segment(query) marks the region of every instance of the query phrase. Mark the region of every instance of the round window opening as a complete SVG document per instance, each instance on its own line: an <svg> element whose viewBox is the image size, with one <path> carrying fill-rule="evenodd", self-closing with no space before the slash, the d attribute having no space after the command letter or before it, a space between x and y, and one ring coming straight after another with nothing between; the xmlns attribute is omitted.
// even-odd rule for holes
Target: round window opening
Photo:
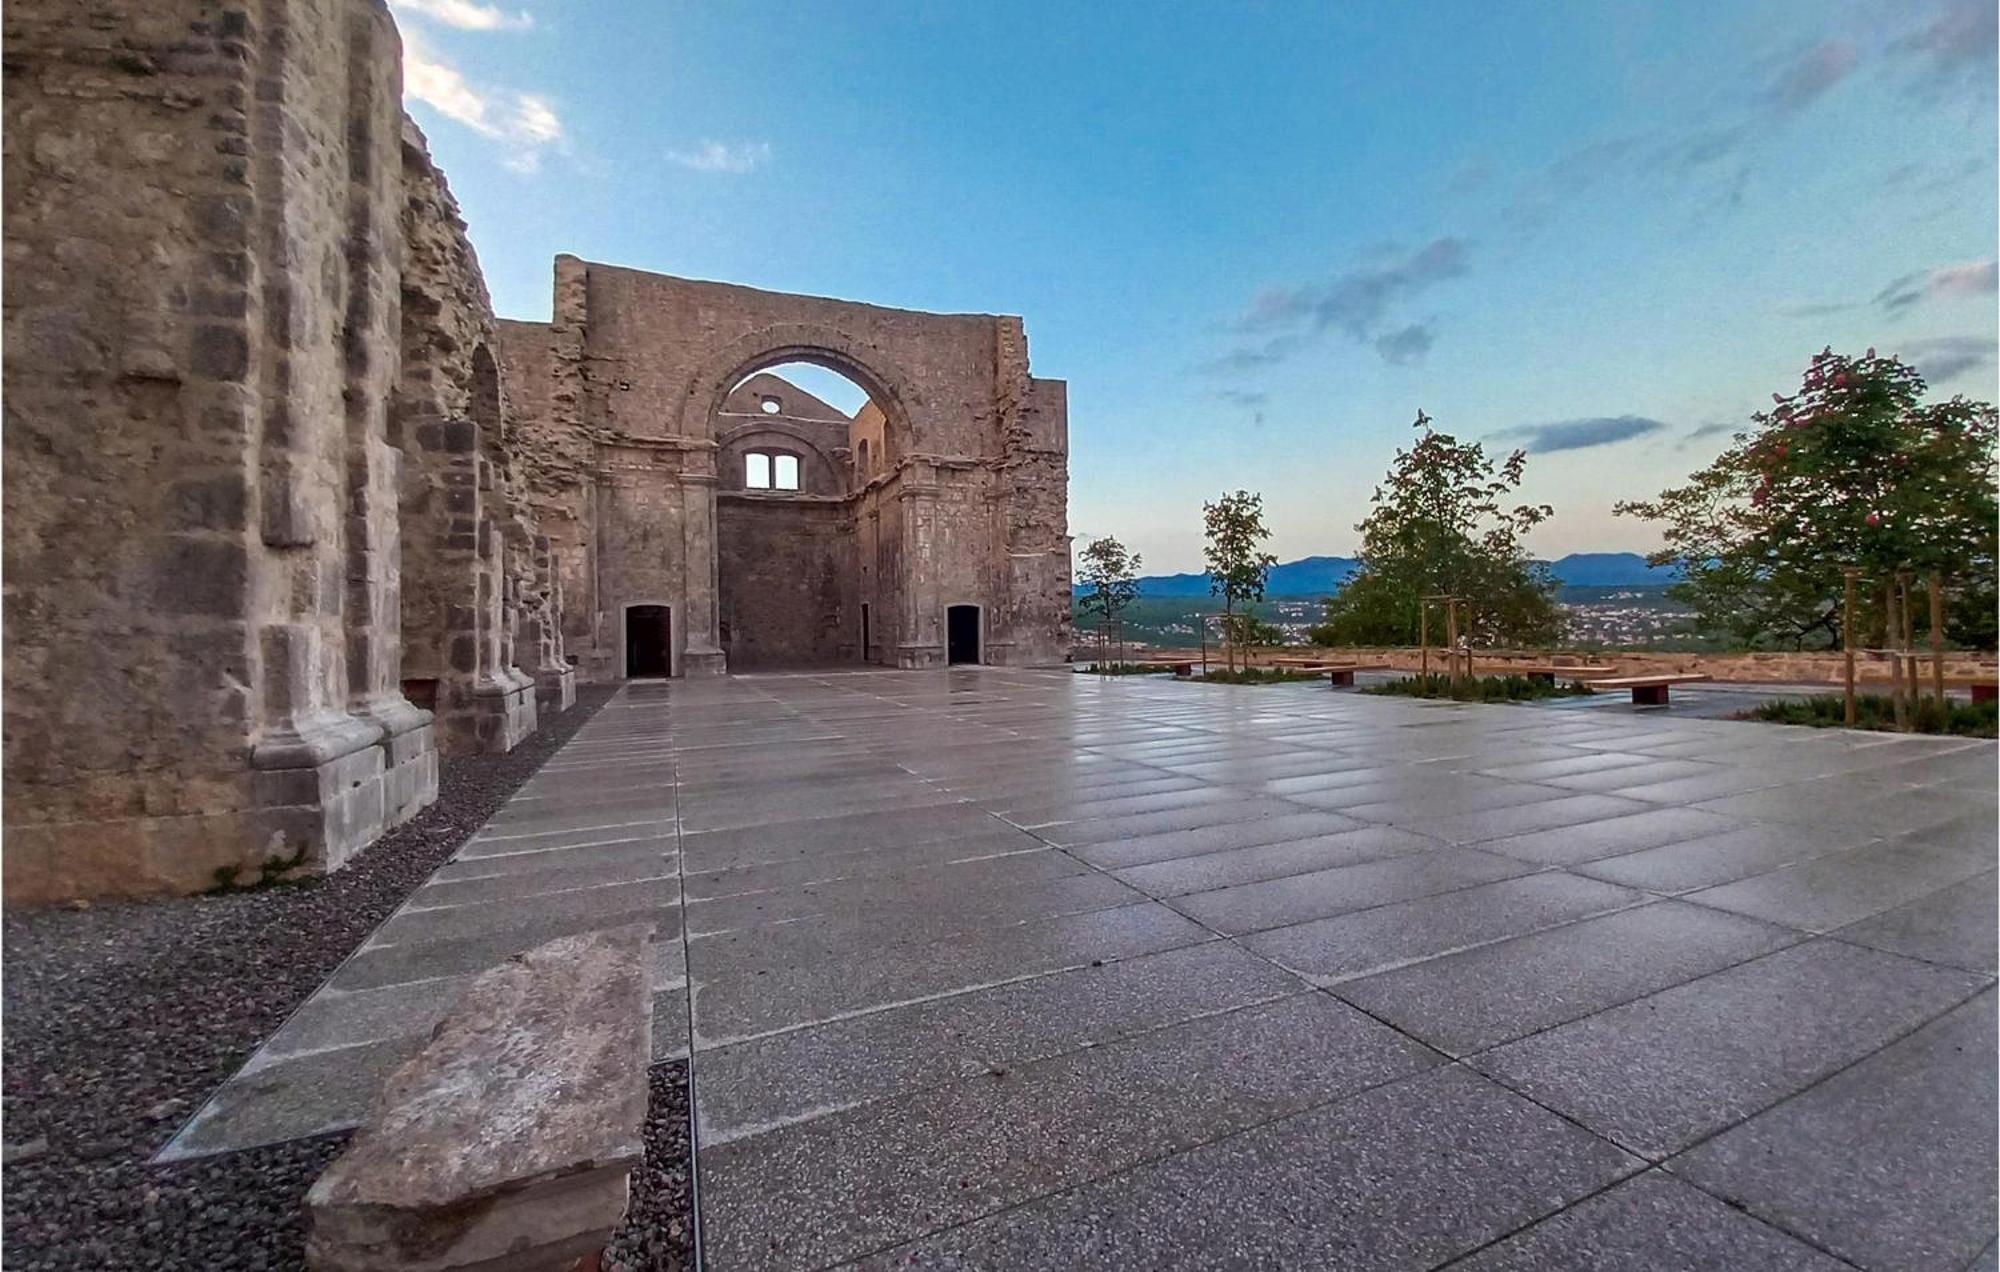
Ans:
<svg viewBox="0 0 2000 1272"><path fill-rule="evenodd" d="M778 414L782 409L782 405L778 398L766 396L760 399L759 404L760 410L766 414Z"/></svg>

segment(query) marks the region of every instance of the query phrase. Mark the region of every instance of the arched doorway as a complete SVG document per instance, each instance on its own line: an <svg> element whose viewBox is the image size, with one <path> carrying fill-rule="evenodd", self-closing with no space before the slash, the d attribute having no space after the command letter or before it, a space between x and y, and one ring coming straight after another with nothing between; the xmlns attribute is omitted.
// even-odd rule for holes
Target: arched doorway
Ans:
<svg viewBox="0 0 2000 1272"><path fill-rule="evenodd" d="M893 642L885 648L883 621L893 610L895 599L882 596L884 569L879 487L884 457L894 452L886 413L858 380L828 367L778 356L737 378L714 414L712 434L716 442L717 629L728 668L741 671L894 661Z"/></svg>
<svg viewBox="0 0 2000 1272"><path fill-rule="evenodd" d="M626 607L623 640L625 652L625 674L628 679L666 677L672 673L672 624L670 607L657 604L634 604Z"/></svg>
<svg viewBox="0 0 2000 1272"><path fill-rule="evenodd" d="M947 664L979 664L982 660L982 623L981 607L970 604L960 604L947 607Z"/></svg>

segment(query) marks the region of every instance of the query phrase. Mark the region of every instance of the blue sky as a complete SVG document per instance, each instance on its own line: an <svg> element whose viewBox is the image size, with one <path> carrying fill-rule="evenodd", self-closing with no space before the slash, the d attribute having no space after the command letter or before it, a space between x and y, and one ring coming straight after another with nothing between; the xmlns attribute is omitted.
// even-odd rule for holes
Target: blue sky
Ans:
<svg viewBox="0 0 2000 1272"><path fill-rule="evenodd" d="M1369 495L1420 406L1449 432L1531 450L1525 494L1558 510L1531 542L1543 553L1654 547L1651 528L1609 513L1616 499L1649 495L1705 461L1823 345L1906 353L1945 393L1995 399L1995 24L1992 0L1725 0L1702 4L1288 4L650 3L571 0L392 0L406 37L406 94L461 202L501 314L545 319L553 254L902 307L1023 314L1036 372L1070 381L1073 532L1118 535L1157 571L1197 565L1201 501L1236 486L1263 491L1280 556L1351 552Z"/></svg>

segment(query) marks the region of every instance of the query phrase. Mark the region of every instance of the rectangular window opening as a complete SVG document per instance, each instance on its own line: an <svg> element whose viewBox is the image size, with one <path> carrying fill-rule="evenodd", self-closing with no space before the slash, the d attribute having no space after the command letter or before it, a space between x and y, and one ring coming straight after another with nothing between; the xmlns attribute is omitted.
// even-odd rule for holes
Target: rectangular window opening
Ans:
<svg viewBox="0 0 2000 1272"><path fill-rule="evenodd" d="M799 461L796 455L779 454L773 457L775 472L772 484L775 489L794 491L799 490Z"/></svg>
<svg viewBox="0 0 2000 1272"><path fill-rule="evenodd" d="M745 484L748 489L768 489L772 487L771 457L762 453L751 452L745 455Z"/></svg>

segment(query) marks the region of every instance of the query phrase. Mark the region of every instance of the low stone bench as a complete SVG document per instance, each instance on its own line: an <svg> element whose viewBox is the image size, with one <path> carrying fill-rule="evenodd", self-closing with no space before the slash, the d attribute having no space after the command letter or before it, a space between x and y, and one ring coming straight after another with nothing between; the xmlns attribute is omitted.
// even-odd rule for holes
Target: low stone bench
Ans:
<svg viewBox="0 0 2000 1272"><path fill-rule="evenodd" d="M1389 670L1389 665L1385 663L1376 664L1358 664L1322 665L1314 670L1322 670L1327 674L1330 687L1335 688L1353 687L1355 683L1355 673L1363 671L1371 672Z"/></svg>
<svg viewBox="0 0 2000 1272"><path fill-rule="evenodd" d="M308 1266L326 1272L429 1272L449 1269L566 1270L601 1251L626 1210L630 1174L642 1158L651 1029L649 924L552 940L483 974L435 1031L429 1046L390 1075L363 1130L308 1191Z"/></svg>
<svg viewBox="0 0 2000 1272"><path fill-rule="evenodd" d="M1661 674L1608 678L1592 677L1581 682L1593 692L1603 690L1630 689L1632 704L1666 706L1669 702L1669 690L1671 685L1705 682L1711 680L1707 674L1699 673Z"/></svg>

